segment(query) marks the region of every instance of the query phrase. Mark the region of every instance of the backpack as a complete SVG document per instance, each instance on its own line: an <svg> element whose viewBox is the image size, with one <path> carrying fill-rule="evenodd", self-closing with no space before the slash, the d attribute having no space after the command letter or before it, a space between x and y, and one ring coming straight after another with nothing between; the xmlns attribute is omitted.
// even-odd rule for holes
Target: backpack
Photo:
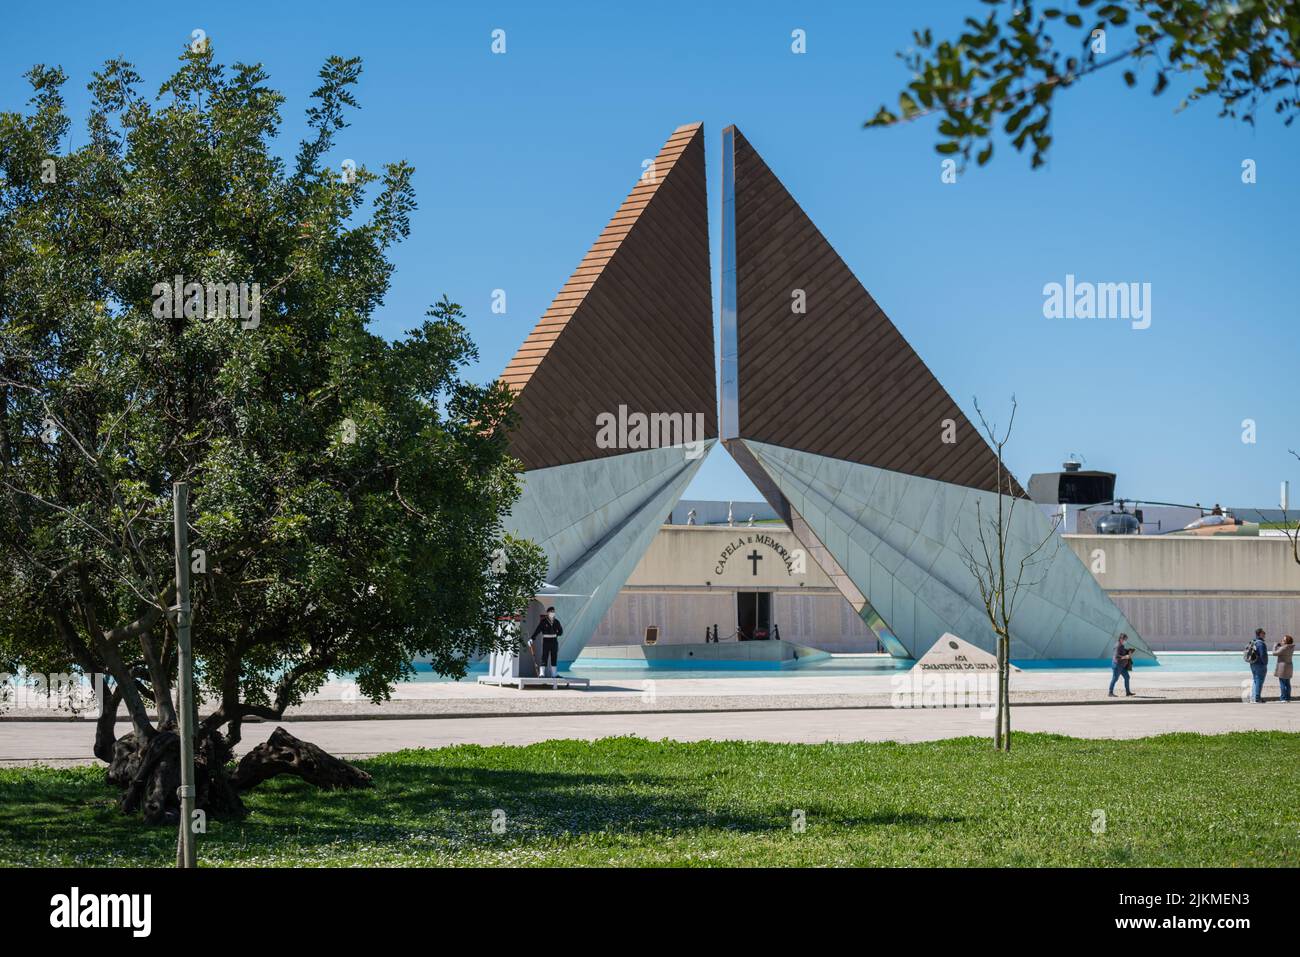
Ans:
<svg viewBox="0 0 1300 957"><path fill-rule="evenodd" d="M1248 663L1253 664L1257 662L1259 658L1256 642L1252 640L1245 649L1242 656L1244 661Z"/></svg>

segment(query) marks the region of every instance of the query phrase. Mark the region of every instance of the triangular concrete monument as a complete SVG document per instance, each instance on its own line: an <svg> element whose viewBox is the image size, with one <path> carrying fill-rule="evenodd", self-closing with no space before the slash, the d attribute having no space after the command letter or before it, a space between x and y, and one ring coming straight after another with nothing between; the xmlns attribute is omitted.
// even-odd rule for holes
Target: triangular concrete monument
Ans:
<svg viewBox="0 0 1300 957"><path fill-rule="evenodd" d="M950 633L945 633L916 663L914 671L926 673L953 672L997 672L997 660L996 656ZM1016 671L1020 670L1013 665L1011 670Z"/></svg>

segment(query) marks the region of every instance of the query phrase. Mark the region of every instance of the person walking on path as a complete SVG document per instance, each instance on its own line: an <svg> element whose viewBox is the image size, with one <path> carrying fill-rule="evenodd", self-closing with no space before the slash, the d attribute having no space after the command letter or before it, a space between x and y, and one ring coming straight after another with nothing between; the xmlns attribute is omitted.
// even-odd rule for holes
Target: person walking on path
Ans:
<svg viewBox="0 0 1300 957"><path fill-rule="evenodd" d="M1277 643L1273 650L1276 663L1274 675L1278 678L1281 692L1280 697L1280 702L1291 702L1291 681L1293 674L1293 667L1292 660L1295 649L1295 642L1293 636L1285 635L1282 641Z"/></svg>
<svg viewBox="0 0 1300 957"><path fill-rule="evenodd" d="M1122 675L1126 697L1135 696L1130 687L1130 679L1129 672L1132 666L1133 650L1126 645L1127 633L1121 633L1118 638L1112 659L1112 676L1107 696L1115 697L1115 685Z"/></svg>
<svg viewBox="0 0 1300 957"><path fill-rule="evenodd" d="M1266 634L1263 628L1257 628L1254 639L1245 651L1245 660L1249 663L1252 675L1252 689L1251 702L1256 703L1265 703L1262 697L1263 685L1267 674L1268 650L1265 640Z"/></svg>

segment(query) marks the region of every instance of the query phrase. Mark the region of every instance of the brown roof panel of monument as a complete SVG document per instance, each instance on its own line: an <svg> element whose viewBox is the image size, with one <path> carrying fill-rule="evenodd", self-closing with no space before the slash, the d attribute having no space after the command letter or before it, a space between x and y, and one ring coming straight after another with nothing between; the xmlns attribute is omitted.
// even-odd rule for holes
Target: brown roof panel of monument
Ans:
<svg viewBox="0 0 1300 957"><path fill-rule="evenodd" d="M734 131L736 302L739 437L970 487L997 491L997 460L993 450L738 129ZM791 306L795 289L805 290L806 314L796 314ZM942 440L944 419L955 421L955 442L946 445ZM1015 495L1024 493L1011 477Z"/></svg>
<svg viewBox="0 0 1300 957"><path fill-rule="evenodd" d="M717 436L716 394L703 129L699 123L678 127L654 159L654 178L638 181L508 365L501 378L515 393L519 424L511 436L512 453L532 470L628 452L621 448L603 449L596 446L596 416L605 412L617 415L621 404L630 412L703 414L704 439Z"/></svg>

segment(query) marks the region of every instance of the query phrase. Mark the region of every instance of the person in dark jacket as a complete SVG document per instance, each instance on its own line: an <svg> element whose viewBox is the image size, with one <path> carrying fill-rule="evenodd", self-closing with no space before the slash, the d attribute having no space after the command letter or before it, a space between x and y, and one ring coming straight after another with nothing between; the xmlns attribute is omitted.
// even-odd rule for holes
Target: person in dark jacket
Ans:
<svg viewBox="0 0 1300 957"><path fill-rule="evenodd" d="M1133 651L1126 645L1127 633L1121 633L1118 638L1112 658L1112 677L1107 696L1114 697L1115 684L1122 676L1125 689L1125 696L1135 696L1130 687L1130 680L1129 671L1131 667Z"/></svg>
<svg viewBox="0 0 1300 957"><path fill-rule="evenodd" d="M558 639L563 633L563 628L555 614L555 607L549 606L528 641L529 648L539 669L539 676L555 677L558 654ZM538 658L534 643L539 634L542 638L542 649L540 658Z"/></svg>
<svg viewBox="0 0 1300 957"><path fill-rule="evenodd" d="M1266 633L1263 628L1257 628L1253 642L1255 653L1255 660L1250 663L1252 678L1252 695L1251 699L1253 703L1263 703L1262 692L1265 679L1267 675L1268 649L1265 640Z"/></svg>

